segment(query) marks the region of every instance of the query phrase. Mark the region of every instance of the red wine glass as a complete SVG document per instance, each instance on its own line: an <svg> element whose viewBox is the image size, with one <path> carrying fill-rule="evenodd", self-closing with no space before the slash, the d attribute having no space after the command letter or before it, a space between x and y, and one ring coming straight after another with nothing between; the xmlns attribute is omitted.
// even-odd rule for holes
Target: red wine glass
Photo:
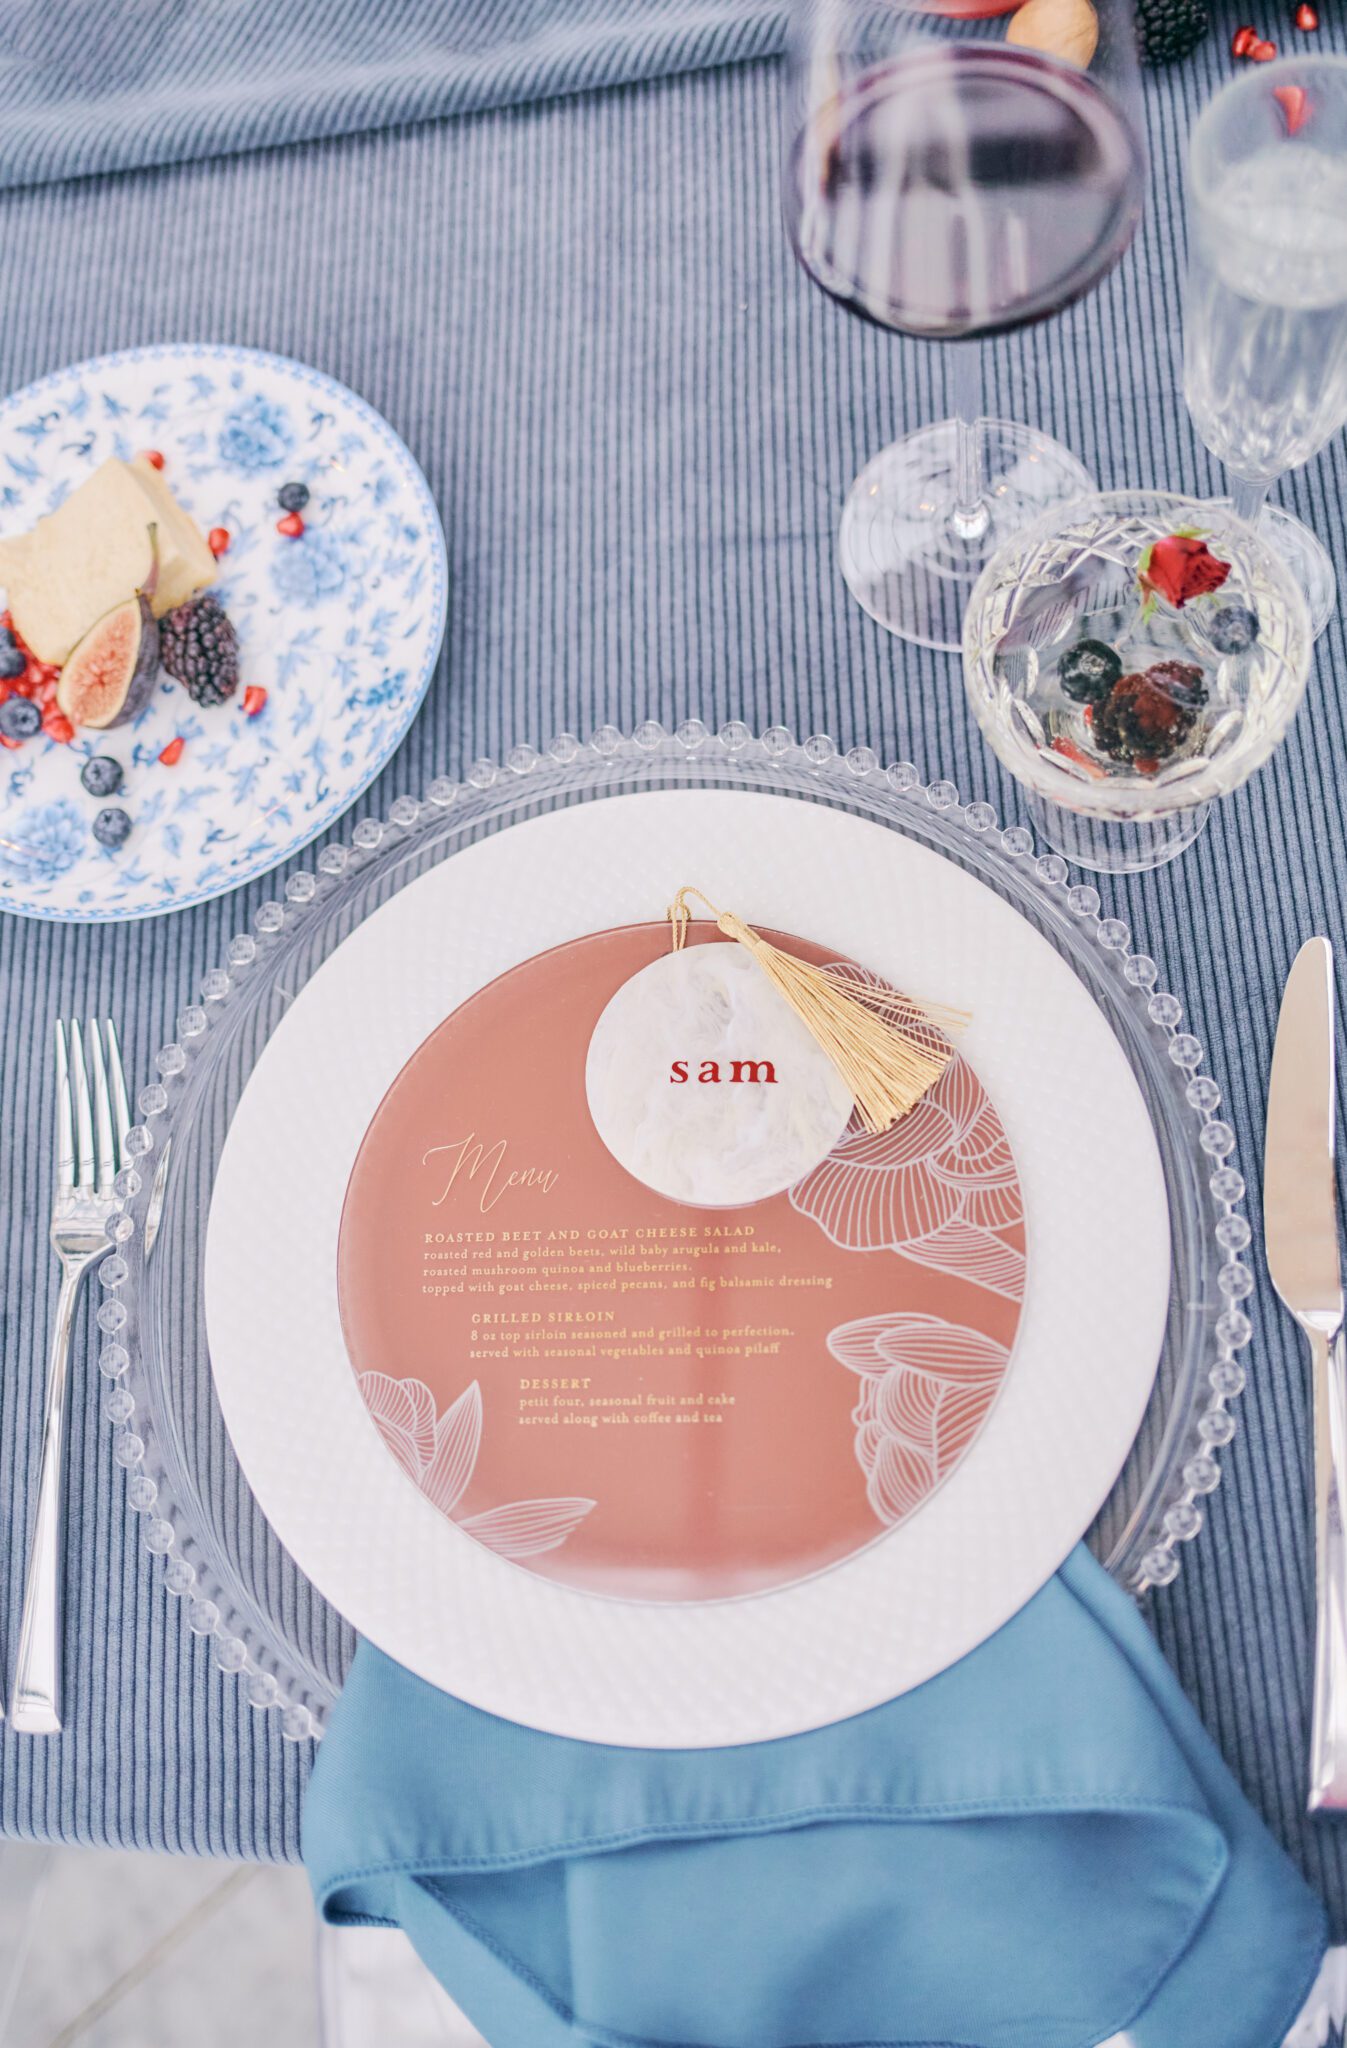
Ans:
<svg viewBox="0 0 1347 2048"><path fill-rule="evenodd" d="M1093 287L1125 253L1139 220L1144 176L1138 63L1130 0L1029 0L1013 12L982 0L798 0L786 88L784 210L795 253L812 278L847 309L890 331L947 344L951 418L908 431L871 461L854 483L844 508L839 547L842 570L857 601L889 631L920 644L957 651L967 597L986 562L1019 526L1094 487L1087 470L1057 441L1020 423L981 417L980 338L1049 318Z"/></svg>

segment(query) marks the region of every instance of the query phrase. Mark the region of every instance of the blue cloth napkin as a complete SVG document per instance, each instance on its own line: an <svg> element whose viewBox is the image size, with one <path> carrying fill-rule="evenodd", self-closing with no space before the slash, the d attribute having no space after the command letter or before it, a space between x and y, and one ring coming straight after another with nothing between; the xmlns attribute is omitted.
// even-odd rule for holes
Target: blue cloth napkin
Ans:
<svg viewBox="0 0 1347 2048"><path fill-rule="evenodd" d="M1127 2048L1278 2048L1306 1998L1326 1947L1323 1909L1245 1802L1135 1609L1082 1546L1009 1624L963 1661L911 1693L855 1718L791 1739L704 1752L605 1748L541 1734L472 1709L362 1644L318 1760L304 1815L304 1852L320 1909L329 1922L402 1925L433 1972L495 2048L1023 2048L1091 2048L1122 2035Z"/></svg>

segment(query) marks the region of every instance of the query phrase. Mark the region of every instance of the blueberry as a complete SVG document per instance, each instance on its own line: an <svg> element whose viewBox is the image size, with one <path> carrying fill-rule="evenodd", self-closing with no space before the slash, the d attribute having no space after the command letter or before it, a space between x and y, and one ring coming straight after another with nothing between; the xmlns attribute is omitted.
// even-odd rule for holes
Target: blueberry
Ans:
<svg viewBox="0 0 1347 2048"><path fill-rule="evenodd" d="M27 665L27 658L7 634L0 641L0 678L12 679L22 675Z"/></svg>
<svg viewBox="0 0 1347 2048"><path fill-rule="evenodd" d="M1259 637L1260 623L1256 612L1242 605L1228 604L1217 608L1206 622L1208 639L1219 653L1233 655L1247 652Z"/></svg>
<svg viewBox="0 0 1347 2048"><path fill-rule="evenodd" d="M107 797L116 794L123 785L124 773L120 764L110 757L96 756L87 760L81 770L80 778L83 786L88 793L96 797Z"/></svg>
<svg viewBox="0 0 1347 2048"><path fill-rule="evenodd" d="M308 486L301 481L289 481L282 485L277 493L277 500L282 509L289 513L301 513L309 503L311 493Z"/></svg>
<svg viewBox="0 0 1347 2048"><path fill-rule="evenodd" d="M0 708L0 734L9 739L20 741L33 737L41 728L42 718L38 705L29 699L21 697L10 697Z"/></svg>
<svg viewBox="0 0 1347 2048"><path fill-rule="evenodd" d="M132 829L132 820L125 810L116 807L102 809L95 817L92 828L94 838L104 847L117 848L124 844Z"/></svg>
<svg viewBox="0 0 1347 2048"><path fill-rule="evenodd" d="M1077 642L1064 653L1058 665L1058 680L1065 694L1077 703L1094 704L1104 699L1122 674L1122 661L1117 651L1106 643L1086 637Z"/></svg>

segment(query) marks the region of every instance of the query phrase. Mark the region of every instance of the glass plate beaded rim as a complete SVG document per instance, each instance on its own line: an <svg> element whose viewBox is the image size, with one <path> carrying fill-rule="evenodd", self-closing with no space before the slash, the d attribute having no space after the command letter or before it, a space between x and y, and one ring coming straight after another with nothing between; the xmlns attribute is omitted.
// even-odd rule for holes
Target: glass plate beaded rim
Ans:
<svg viewBox="0 0 1347 2048"><path fill-rule="evenodd" d="M1172 1112L1172 1125L1155 1116L1170 1197L1176 1281L1164 1349L1178 1348L1172 1397L1147 1479L1103 1561L1136 1598L1178 1575L1180 1547L1203 1527L1202 1498L1220 1484L1219 1450L1236 1432L1229 1404L1241 1392L1251 1325L1241 1306L1254 1284L1241 1255L1250 1240L1232 1128L1217 1115L1222 1098L1174 994L1157 989L1157 964L1132 948L1128 925L1104 914L1096 887L1073 881L1064 857L1035 853L1032 832L1017 823L1000 830L990 804L962 804L951 781L924 782L908 761L886 765L865 745L842 754L823 733L799 743L781 726L756 737L739 721L714 732L692 719L671 732L651 721L627 735L607 725L585 742L563 733L543 753L521 744L503 762L476 761L461 782L436 779L421 801L407 795L394 801L386 822L370 816L285 882L284 898L264 901L177 1021L178 1036L155 1055L159 1078L140 1091L126 1153L135 1162L117 1178L121 1207L108 1224L110 1251L100 1264L103 1409L147 1550L164 1559L165 1590L185 1600L188 1629L210 1640L218 1668L240 1675L252 1706L276 1710L288 1740L319 1736L334 1693L257 1605L232 1579L212 1533L194 1527L182 1499L194 1491L154 1413L172 1363L136 1341L146 1294L146 1244L156 1239L175 1132L186 1133L212 1059L224 1058L238 1027L326 909L333 918L364 892L422 856L447 857L476 831L570 799L661 787L723 787L791 794L869 815L956 859L1023 911L1131 1034L1123 1049Z"/></svg>

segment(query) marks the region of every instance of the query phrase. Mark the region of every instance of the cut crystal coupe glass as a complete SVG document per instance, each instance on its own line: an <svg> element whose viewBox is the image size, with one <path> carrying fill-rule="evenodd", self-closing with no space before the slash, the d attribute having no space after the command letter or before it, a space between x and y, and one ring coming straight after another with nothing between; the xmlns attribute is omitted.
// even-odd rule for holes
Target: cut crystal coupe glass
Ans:
<svg viewBox="0 0 1347 2048"><path fill-rule="evenodd" d="M1310 623L1301 589L1277 548L1223 505L1146 492L1117 492L1087 498L1026 528L988 565L973 594L965 621L964 663L967 692L985 739L1028 792L1030 812L1050 845L1086 868L1127 872L1162 865L1189 846L1206 823L1211 802L1233 790L1266 761L1284 734L1304 692L1313 647Z"/></svg>

